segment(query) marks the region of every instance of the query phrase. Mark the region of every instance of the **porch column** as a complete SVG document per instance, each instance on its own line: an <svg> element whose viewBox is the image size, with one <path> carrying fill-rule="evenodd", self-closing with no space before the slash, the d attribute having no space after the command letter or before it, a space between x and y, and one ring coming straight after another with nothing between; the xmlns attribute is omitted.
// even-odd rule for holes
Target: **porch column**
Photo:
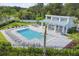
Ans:
<svg viewBox="0 0 79 59"><path fill-rule="evenodd" d="M66 27L66 32L65 33L69 32L68 31L68 27Z"/></svg>
<svg viewBox="0 0 79 59"><path fill-rule="evenodd" d="M56 32L56 26L54 26L54 32Z"/></svg>
<svg viewBox="0 0 79 59"><path fill-rule="evenodd" d="M59 21L60 23L61 19L59 16Z"/></svg>
<svg viewBox="0 0 79 59"><path fill-rule="evenodd" d="M43 22L41 22L41 28L43 26Z"/></svg>
<svg viewBox="0 0 79 59"><path fill-rule="evenodd" d="M62 32L62 33L66 33L64 31L64 27L63 25Z"/></svg>

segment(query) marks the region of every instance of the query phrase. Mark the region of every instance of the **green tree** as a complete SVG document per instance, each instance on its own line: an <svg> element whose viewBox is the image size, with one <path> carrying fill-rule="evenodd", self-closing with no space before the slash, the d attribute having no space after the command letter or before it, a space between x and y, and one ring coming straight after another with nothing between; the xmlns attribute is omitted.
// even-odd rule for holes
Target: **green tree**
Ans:
<svg viewBox="0 0 79 59"><path fill-rule="evenodd" d="M62 11L62 13L60 14L70 16L74 16L75 11L73 5L71 4L64 4Z"/></svg>
<svg viewBox="0 0 79 59"><path fill-rule="evenodd" d="M43 17L36 17L36 20L43 20Z"/></svg>

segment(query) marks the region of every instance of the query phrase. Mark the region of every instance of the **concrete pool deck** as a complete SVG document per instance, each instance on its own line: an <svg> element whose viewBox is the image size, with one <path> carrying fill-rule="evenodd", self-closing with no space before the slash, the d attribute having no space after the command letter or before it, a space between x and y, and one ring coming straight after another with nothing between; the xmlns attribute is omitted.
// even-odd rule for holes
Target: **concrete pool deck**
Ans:
<svg viewBox="0 0 79 59"><path fill-rule="evenodd" d="M63 48L69 44L72 40L69 39L65 36L58 33L54 32L51 30L49 30L47 36L46 45L47 47L58 48ZM23 27L19 28L16 28L12 30L10 30L10 33L12 33L12 34L17 36L18 38L27 43L27 41L31 43L32 44L33 43L37 43L35 44L39 43L43 48L43 38L40 42L40 40L32 39L34 40L30 41L29 40L18 33L15 31L20 30L27 28L29 28L35 31L44 33L44 29L41 28L43 27L39 27L29 26L30 27L21 28ZM12 43L13 43L13 40L12 42L10 37L9 39L9 37L5 32L4 30L3 32L2 32L7 39ZM9 30L5 30L8 31L9 31ZM16 44L15 41L14 43Z"/></svg>

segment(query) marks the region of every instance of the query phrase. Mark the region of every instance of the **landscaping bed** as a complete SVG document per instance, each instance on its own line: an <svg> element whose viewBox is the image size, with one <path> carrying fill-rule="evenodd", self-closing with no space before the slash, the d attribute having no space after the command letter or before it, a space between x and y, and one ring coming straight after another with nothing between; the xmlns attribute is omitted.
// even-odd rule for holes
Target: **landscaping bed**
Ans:
<svg viewBox="0 0 79 59"><path fill-rule="evenodd" d="M72 43L71 42L69 46L71 45L72 46L73 45L73 47L72 48L74 48L74 47L76 48L75 46L77 46L78 47L79 46L79 32L76 32L68 35L68 37L73 40ZM78 45L78 46L77 45Z"/></svg>
<svg viewBox="0 0 79 59"><path fill-rule="evenodd" d="M30 23L22 22L12 22L14 23L10 23L4 26L0 27L0 30L11 28L17 27L30 25L34 23Z"/></svg>

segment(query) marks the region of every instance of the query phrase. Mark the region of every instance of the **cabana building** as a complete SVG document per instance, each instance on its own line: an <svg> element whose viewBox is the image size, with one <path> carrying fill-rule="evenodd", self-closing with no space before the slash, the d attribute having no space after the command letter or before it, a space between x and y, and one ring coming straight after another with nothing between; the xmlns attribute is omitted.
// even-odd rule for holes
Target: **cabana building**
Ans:
<svg viewBox="0 0 79 59"><path fill-rule="evenodd" d="M63 16L51 15L46 15L46 16L45 20L42 21L42 25L44 22L47 23L48 29L53 30L55 32L64 33L62 34L67 34L69 28L75 27L74 21L72 21L76 18L74 17L67 16Z"/></svg>

